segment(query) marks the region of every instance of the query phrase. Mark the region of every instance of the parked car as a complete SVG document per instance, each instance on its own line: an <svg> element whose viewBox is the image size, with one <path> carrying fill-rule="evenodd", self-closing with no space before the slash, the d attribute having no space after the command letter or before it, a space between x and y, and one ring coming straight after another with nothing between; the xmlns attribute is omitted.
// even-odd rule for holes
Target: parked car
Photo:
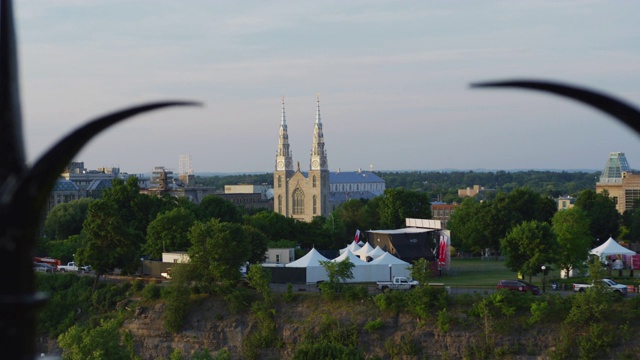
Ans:
<svg viewBox="0 0 640 360"><path fill-rule="evenodd" d="M496 288L499 290L502 289L517 291L522 292L529 292L535 295L540 295L540 289L536 286L521 280L500 280Z"/></svg>
<svg viewBox="0 0 640 360"><path fill-rule="evenodd" d="M626 296L628 291L627 285L617 283L610 279L601 279L602 284L606 289L622 296ZM593 284L589 284L573 283L573 290L576 292L585 292L589 288L593 286Z"/></svg>
<svg viewBox="0 0 640 360"><path fill-rule="evenodd" d="M33 263L33 267L34 271L38 272L49 273L54 273L56 270L56 268L50 265L42 263Z"/></svg>

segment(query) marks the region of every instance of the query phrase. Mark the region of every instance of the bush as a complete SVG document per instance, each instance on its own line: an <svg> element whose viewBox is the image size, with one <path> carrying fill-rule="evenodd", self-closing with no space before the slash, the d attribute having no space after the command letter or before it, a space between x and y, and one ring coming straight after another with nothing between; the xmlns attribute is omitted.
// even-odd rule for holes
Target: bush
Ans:
<svg viewBox="0 0 640 360"><path fill-rule="evenodd" d="M419 354L419 349L416 343L411 337L407 335L403 335L398 342L396 342L390 338L385 342L385 348L388 353L392 358L396 358L400 356L415 356Z"/></svg>
<svg viewBox="0 0 640 360"><path fill-rule="evenodd" d="M366 324L365 324L364 328L367 332L372 333L384 327L384 323L379 317L378 319L371 321L370 321Z"/></svg>
<svg viewBox="0 0 640 360"><path fill-rule="evenodd" d="M369 296L368 294L368 290L367 286L363 285L348 285L343 288L343 296L348 300L360 300L365 299Z"/></svg>
<svg viewBox="0 0 640 360"><path fill-rule="evenodd" d="M173 283L167 287L166 302L166 310L164 316L164 325L167 330L172 333L176 333L181 330L183 321L189 309L190 292L188 287L177 283Z"/></svg>
<svg viewBox="0 0 640 360"><path fill-rule="evenodd" d="M145 300L150 301L156 300L160 298L161 292L160 286L154 283L149 283L143 288L142 292L142 296Z"/></svg>
<svg viewBox="0 0 640 360"><path fill-rule="evenodd" d="M324 341L317 343L303 343L296 348L293 355L293 360L318 360L333 359L356 360L364 360L365 358L361 351L354 347L350 347L339 344Z"/></svg>

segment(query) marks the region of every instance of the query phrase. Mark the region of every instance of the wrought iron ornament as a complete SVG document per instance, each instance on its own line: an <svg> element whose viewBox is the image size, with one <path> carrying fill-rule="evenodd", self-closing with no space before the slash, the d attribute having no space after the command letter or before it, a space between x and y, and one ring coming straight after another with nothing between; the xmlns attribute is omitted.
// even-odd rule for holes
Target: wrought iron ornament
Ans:
<svg viewBox="0 0 640 360"><path fill-rule="evenodd" d="M159 102L137 106L109 114L91 121L67 135L50 149L31 167L27 167L22 137L16 41L11 0L0 0L0 190L0 261L9 271L0 272L0 348L5 359L33 359L35 355L35 317L37 308L46 302L46 295L35 292L35 276L32 267L32 252L42 211L53 185L65 167L88 141L107 128L121 121L141 113L171 106L198 105L194 102L176 101Z"/></svg>

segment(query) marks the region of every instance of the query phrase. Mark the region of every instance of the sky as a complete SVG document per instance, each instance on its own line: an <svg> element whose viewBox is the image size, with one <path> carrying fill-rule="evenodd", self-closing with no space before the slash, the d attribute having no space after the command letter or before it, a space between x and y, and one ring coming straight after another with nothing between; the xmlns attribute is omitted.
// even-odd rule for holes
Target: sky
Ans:
<svg viewBox="0 0 640 360"><path fill-rule="evenodd" d="M365 0L289 1L61 0L55 1L15 0L20 73L23 129L29 162L33 162L65 134L100 115L142 103L169 100L188 100L203 103L201 107L180 107L156 111L127 120L93 139L75 159L90 169L115 166L128 173L145 173L158 165L177 170L179 155L191 155L193 171L231 173L274 171L283 96L293 158L308 170L318 94L330 171L370 169L377 171L476 169L503 170L534 169L575 170L604 168L609 152L624 152L632 168L640 169L640 137L609 116L571 100L539 92L511 89L470 89L470 83L511 79L552 80L598 90L633 104L640 104L640 2L636 1L403 1Z"/></svg>

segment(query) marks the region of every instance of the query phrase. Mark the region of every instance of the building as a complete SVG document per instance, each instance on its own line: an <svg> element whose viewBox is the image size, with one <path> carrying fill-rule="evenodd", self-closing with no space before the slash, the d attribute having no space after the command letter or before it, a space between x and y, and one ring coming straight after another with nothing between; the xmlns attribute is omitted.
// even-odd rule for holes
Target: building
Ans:
<svg viewBox="0 0 640 360"><path fill-rule="evenodd" d="M452 214L453 214L454 210L460 206L460 204L448 204L440 202L431 202L431 214L432 214L431 218L435 220L439 220L441 223L443 228L447 229L447 223L450 219Z"/></svg>
<svg viewBox="0 0 640 360"><path fill-rule="evenodd" d="M458 192L458 196L462 198L467 197L475 197L475 196L484 194L485 192L492 191L496 191L492 189L486 189L483 187L479 185L475 185L472 187L468 187L465 189L459 189Z"/></svg>
<svg viewBox="0 0 640 360"><path fill-rule="evenodd" d="M46 208L44 213L48 213L51 209L57 205L80 199L85 197L85 192L81 190L78 186L71 181L67 180L58 180L54 185L52 191L50 192Z"/></svg>
<svg viewBox="0 0 640 360"><path fill-rule="evenodd" d="M364 171L360 169L357 171L346 172L339 170L336 172L331 172L329 177L330 187L330 195L329 202L331 211L335 210L339 205L351 199L364 199L369 200L375 197L383 194L386 188L384 180L378 176L370 168L370 171Z"/></svg>
<svg viewBox="0 0 640 360"><path fill-rule="evenodd" d="M329 203L330 186L327 154L325 147L322 125L320 114L319 97L317 95L317 108L310 159L310 167L308 173L302 173L299 162L294 170L292 154L289 142L285 115L284 98L282 102L282 111L278 147L276 156L274 176L274 211L285 216L304 221L309 222L316 216L328 216L330 212Z"/></svg>
<svg viewBox="0 0 640 360"><path fill-rule="evenodd" d="M624 153L618 152L611 152L609 157L599 180L596 184L596 192L599 193L606 191L616 204L616 208L621 215L624 211L633 209L634 202L640 201L640 174L633 174Z"/></svg>
<svg viewBox="0 0 640 360"><path fill-rule="evenodd" d="M557 199L557 210L564 210L569 209L574 207L575 198L574 198L570 196L562 196Z"/></svg>

